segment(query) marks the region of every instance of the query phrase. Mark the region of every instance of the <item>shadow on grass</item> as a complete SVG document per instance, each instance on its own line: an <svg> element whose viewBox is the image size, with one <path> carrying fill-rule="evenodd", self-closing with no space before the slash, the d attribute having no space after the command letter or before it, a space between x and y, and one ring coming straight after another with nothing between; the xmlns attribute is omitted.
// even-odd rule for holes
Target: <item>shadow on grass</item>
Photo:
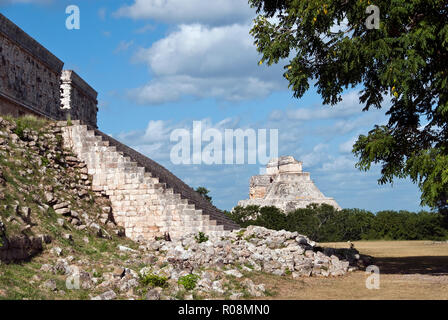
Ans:
<svg viewBox="0 0 448 320"><path fill-rule="evenodd" d="M414 257L382 257L374 259L374 264L378 266L382 274L424 274L438 276L448 275L448 256L418 256Z"/></svg>

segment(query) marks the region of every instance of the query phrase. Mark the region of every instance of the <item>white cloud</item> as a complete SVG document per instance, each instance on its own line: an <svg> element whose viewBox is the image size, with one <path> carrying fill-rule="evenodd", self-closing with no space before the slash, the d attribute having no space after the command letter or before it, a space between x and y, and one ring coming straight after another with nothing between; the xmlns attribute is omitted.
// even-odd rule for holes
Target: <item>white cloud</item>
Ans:
<svg viewBox="0 0 448 320"><path fill-rule="evenodd" d="M158 161L165 161L169 160L170 144L169 137L172 130L178 127L179 123L177 126L170 126L169 122L161 120L150 120L145 130L136 130L127 132L123 132L117 135L117 139L134 148L138 151Z"/></svg>
<svg viewBox="0 0 448 320"><path fill-rule="evenodd" d="M328 144L320 143L313 147L313 148L311 152L303 154L300 159L303 163L304 167L309 167L307 168L315 167L319 166L319 165L328 160L329 156L328 148Z"/></svg>
<svg viewBox="0 0 448 320"><path fill-rule="evenodd" d="M170 129L166 127L166 123L165 122L161 120L156 120L158 121L151 120L148 124L148 125L145 131L143 138L145 141L154 142L162 141L168 137L171 130Z"/></svg>
<svg viewBox="0 0 448 320"><path fill-rule="evenodd" d="M339 151L342 153L351 153L353 148L354 143L357 141L357 137L359 136L355 136L350 139L339 145Z"/></svg>
<svg viewBox="0 0 448 320"><path fill-rule="evenodd" d="M114 51L115 54L126 51L134 44L134 41L132 40L130 41L121 41L118 45L116 49Z"/></svg>
<svg viewBox="0 0 448 320"><path fill-rule="evenodd" d="M352 132L361 128L368 128L368 130L372 130L374 123L379 125L387 123L386 118L384 114L377 110L371 110L360 115L360 116L353 119L342 119L336 122L330 130L335 133L342 134L346 134Z"/></svg>
<svg viewBox="0 0 448 320"><path fill-rule="evenodd" d="M334 106L326 106L302 108L297 109L293 110L288 110L286 113L286 117L296 120L314 120L319 119L342 118L362 113L362 106L359 102L358 93L354 91L342 95L342 101ZM278 114L275 116L278 117Z"/></svg>
<svg viewBox="0 0 448 320"><path fill-rule="evenodd" d="M251 77L245 77L239 78L235 77L215 78L196 78L188 76L174 76L172 77L163 77L149 83L142 87L135 89L129 91L129 96L139 104L159 104L177 101L184 95L189 95L201 98L211 97L236 102L241 100L266 96L279 86L274 83Z"/></svg>
<svg viewBox="0 0 448 320"><path fill-rule="evenodd" d="M259 57L249 35L249 26L237 25L214 27L206 27L195 23L195 25L181 25L178 30L171 33L166 37L154 43L150 48L140 49L134 57L134 61L146 63L154 75L153 79L144 86L130 91L130 96L140 104L157 104L175 101L186 95L202 98L211 97L231 101L239 101L252 98L265 97L273 91L287 88L286 84L281 75L281 66L276 65L272 67L258 66Z"/></svg>
<svg viewBox="0 0 448 320"><path fill-rule="evenodd" d="M99 18L103 21L106 20L107 13L107 9L105 8L101 8L98 10L98 14Z"/></svg>
<svg viewBox="0 0 448 320"><path fill-rule="evenodd" d="M324 163L321 169L319 170L323 171L328 172L349 171L354 169L355 167L355 163L356 163L353 157L347 156L338 156L336 157L332 157L331 161Z"/></svg>
<svg viewBox="0 0 448 320"><path fill-rule="evenodd" d="M171 148L176 144L170 141L170 136L173 130L178 129L185 129L192 133L192 121L183 121L175 123L161 120L150 120L144 130L139 130L121 133L116 137L121 141L136 148L140 151L145 153L149 156L161 161L169 161L169 156ZM223 134L225 129L233 129L238 127L239 119L227 118L220 121L213 123L211 119L206 118L201 120L196 120L201 122L202 131L204 132L206 129L213 128L218 130ZM207 143L205 142L201 145L204 147Z"/></svg>
<svg viewBox="0 0 448 320"><path fill-rule="evenodd" d="M257 54L251 39L248 33L250 29L246 26L236 25L209 28L198 24L193 25L181 25L177 31L173 32L166 37L156 42L148 49L144 49L140 50L136 57L137 61L146 62L153 72L158 75L169 75L188 74L194 76L211 76L222 75L224 71L228 75L239 74L249 72L254 72L250 65L256 65L257 61Z"/></svg>
<svg viewBox="0 0 448 320"><path fill-rule="evenodd" d="M139 34L143 34L149 31L152 31L156 29L156 26L151 24L147 24L142 27L134 31L135 33Z"/></svg>
<svg viewBox="0 0 448 320"><path fill-rule="evenodd" d="M182 24L186 24L198 23L212 25L223 25L238 22L246 22L255 16L255 10L251 8L246 0L153 0L135 0L133 4L121 7L114 15L128 17L135 19L150 19L166 23Z"/></svg>

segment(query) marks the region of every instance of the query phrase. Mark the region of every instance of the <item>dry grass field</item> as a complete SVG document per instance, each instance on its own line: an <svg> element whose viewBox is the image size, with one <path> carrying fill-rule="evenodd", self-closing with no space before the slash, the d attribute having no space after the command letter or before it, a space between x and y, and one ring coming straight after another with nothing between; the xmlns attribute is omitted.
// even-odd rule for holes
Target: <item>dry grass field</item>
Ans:
<svg viewBox="0 0 448 320"><path fill-rule="evenodd" d="M356 248L362 253L375 257L374 264L380 268L380 289L366 289L366 280L369 275L364 271L356 271L342 277L322 278L308 278L294 279L290 276L284 277L261 275L259 281L265 283L270 292L274 293L270 299L321 299L325 300L334 299L438 299L448 300L448 243L439 243L431 241L360 241L354 243ZM347 247L347 243L322 243L321 245L327 247Z"/></svg>

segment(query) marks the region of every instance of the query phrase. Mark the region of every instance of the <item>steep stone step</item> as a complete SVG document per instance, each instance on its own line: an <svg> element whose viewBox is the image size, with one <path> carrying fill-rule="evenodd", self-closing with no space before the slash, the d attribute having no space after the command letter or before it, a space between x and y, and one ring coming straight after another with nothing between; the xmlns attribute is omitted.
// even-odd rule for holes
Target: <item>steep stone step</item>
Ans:
<svg viewBox="0 0 448 320"><path fill-rule="evenodd" d="M125 227L128 236L135 239L141 237L149 239L155 236L168 232L176 237L185 234L199 231L215 233L233 229L239 227L198 194L165 169L151 160L98 131L89 130L87 126L78 124L64 128L64 139L67 146L73 149L80 159L86 162L89 174L93 175L92 189L99 191L104 190L110 197L117 223Z"/></svg>
<svg viewBox="0 0 448 320"><path fill-rule="evenodd" d="M129 155L147 169L147 171L152 172L154 176L159 177L160 181L167 183L168 186L171 187L184 198L188 199L188 200L199 208L211 213L211 217L218 218L224 223L227 230L231 230L240 227L229 219L220 211L196 192L167 170L155 162L134 150L124 145L98 130L94 130L96 134L101 136L106 140L110 141L110 144L118 147L122 151Z"/></svg>

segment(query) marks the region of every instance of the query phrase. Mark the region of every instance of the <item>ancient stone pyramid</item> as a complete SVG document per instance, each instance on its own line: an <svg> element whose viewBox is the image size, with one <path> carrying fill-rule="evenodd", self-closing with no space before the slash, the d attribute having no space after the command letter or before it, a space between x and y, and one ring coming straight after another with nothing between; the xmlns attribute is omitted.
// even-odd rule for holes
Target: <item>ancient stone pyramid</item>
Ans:
<svg viewBox="0 0 448 320"><path fill-rule="evenodd" d="M238 205L244 207L249 205L268 206L274 206L286 212L289 212L299 208L304 208L312 203L321 204L328 204L333 206L338 209L341 209L333 198L325 197L322 192L318 189L310 178L310 173L306 172L302 172L302 162L297 161L291 156L285 156L272 159L267 165L266 170L266 174L253 176L250 178L249 199L239 201Z"/></svg>
<svg viewBox="0 0 448 320"><path fill-rule="evenodd" d="M93 176L92 187L94 191L103 191L111 200L115 221L126 229L126 235L132 239L152 239L156 236L160 236L167 232L171 238L177 238L185 234L201 232L219 235L225 231L239 228L239 226L229 219L218 209L199 194L166 169L157 163L98 130L83 124L79 121L73 121L72 125L63 127L64 144L75 153L77 157L87 164L88 173Z"/></svg>

